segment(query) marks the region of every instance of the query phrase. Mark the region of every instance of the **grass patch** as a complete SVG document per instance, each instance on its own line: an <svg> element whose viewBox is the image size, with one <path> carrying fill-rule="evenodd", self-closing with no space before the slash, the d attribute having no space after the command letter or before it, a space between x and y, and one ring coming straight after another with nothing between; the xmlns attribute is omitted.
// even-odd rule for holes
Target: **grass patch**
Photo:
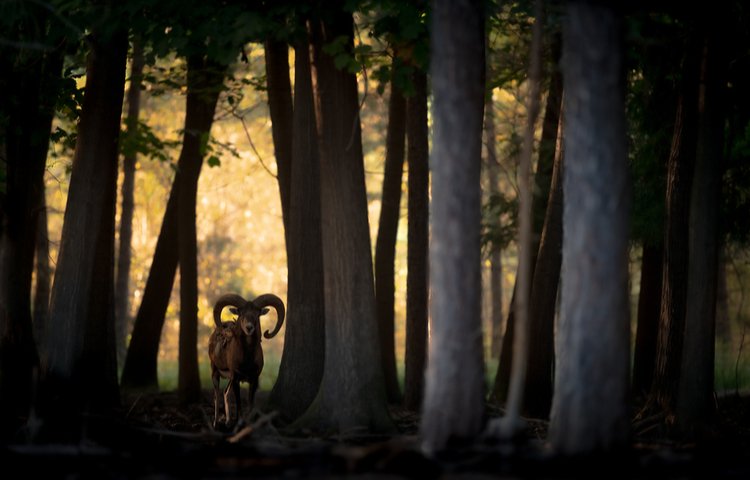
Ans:
<svg viewBox="0 0 750 480"><path fill-rule="evenodd" d="M178 384L178 363L177 359L159 359L157 368L159 387L160 391L176 391ZM277 379L280 361L280 357L272 353L264 355L264 367L260 377L260 390L270 391ZM210 366L208 358L201 358L199 362L199 372L202 388L207 389L212 389L210 370Z"/></svg>

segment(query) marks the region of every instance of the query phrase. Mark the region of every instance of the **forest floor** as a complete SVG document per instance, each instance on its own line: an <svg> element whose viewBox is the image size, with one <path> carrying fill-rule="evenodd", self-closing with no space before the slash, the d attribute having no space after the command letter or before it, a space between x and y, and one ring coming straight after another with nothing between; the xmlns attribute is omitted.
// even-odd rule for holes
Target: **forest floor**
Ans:
<svg viewBox="0 0 750 480"><path fill-rule="evenodd" d="M7 478L43 475L54 478L287 478L423 478L427 479L538 478L750 478L750 396L729 395L719 400L716 427L710 440L699 443L676 442L665 438L656 422L635 424L632 449L615 457L560 458L551 454L545 443L547 424L542 421L529 421L526 435L514 443L501 443L487 439L454 448L436 458L421 454L416 436L419 418L415 413L392 407L391 414L399 431L398 435L384 436L354 434L327 438L285 435L273 425L274 416L253 412L249 421L242 421L231 432L219 432L211 428L213 413L212 392L204 392L204 403L186 408L180 407L174 393L130 395L123 398L123 406L117 418L90 418L85 440L78 445L58 445L13 444L0 447L0 463ZM489 417L498 417L502 412L488 405Z"/></svg>

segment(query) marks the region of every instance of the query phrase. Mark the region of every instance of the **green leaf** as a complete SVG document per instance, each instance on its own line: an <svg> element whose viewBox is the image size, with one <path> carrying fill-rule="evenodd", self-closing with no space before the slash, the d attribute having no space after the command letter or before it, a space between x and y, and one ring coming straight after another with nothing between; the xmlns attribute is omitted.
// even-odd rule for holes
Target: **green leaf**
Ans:
<svg viewBox="0 0 750 480"><path fill-rule="evenodd" d="M209 157L208 156L207 162L208 166L213 168L214 167L218 167L222 164L220 160L217 156L213 155Z"/></svg>

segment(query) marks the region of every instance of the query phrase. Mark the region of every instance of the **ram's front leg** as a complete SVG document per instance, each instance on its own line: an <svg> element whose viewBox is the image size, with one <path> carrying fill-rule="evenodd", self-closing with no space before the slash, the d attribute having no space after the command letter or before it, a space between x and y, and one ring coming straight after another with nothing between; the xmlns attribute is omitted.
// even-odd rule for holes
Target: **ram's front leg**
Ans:
<svg viewBox="0 0 750 480"><path fill-rule="evenodd" d="M257 377L249 381L248 396L249 408L251 412L254 407L254 402L258 387L259 383L259 378Z"/></svg>
<svg viewBox="0 0 750 480"><path fill-rule="evenodd" d="M235 399L236 409L236 417L234 422L235 426L239 420L241 416L241 391L239 378L233 382L233 387Z"/></svg>

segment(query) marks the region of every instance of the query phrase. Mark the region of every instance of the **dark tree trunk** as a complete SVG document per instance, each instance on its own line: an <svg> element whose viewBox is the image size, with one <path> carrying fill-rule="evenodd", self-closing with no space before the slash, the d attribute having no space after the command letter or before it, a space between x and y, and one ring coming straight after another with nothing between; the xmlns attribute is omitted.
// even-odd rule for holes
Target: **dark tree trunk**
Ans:
<svg viewBox="0 0 750 480"><path fill-rule="evenodd" d="M193 79L202 82L198 87L205 90L188 93L193 108L186 111L185 132L190 128L191 136L185 135L176 173L165 212L153 259L141 304L136 317L121 379L121 387L133 390L153 390L158 388L157 363L159 344L179 258L178 215L178 199L180 195L181 186L184 182L197 185L202 159L199 139L207 137L213 122L213 108L209 114L204 111L217 100L211 97L217 96L223 77L216 74L208 73L205 79ZM197 168L185 164L191 163L199 163Z"/></svg>
<svg viewBox="0 0 750 480"><path fill-rule="evenodd" d="M115 347L114 278L114 238L119 135L124 85L127 48L127 36L125 31L108 35L94 33L90 40L91 50L88 58L86 87L75 152L55 277L50 301L50 319L47 329L47 345L48 359L44 376L45 390L40 398L43 415L53 421L59 420L71 426L69 433L74 437L80 420L75 412L104 411L119 404Z"/></svg>
<svg viewBox="0 0 750 480"><path fill-rule="evenodd" d="M123 158L123 182L121 188L122 203L121 208L115 291L116 311L116 336L117 356L119 364L124 363L127 350L126 340L130 324L130 279L132 224L134 205L134 183L135 179L136 151L131 143ZM137 130L140 107L140 93L144 63L142 42L134 40L131 64L130 85L127 95L128 111L126 121L127 131L126 135L134 140L137 134Z"/></svg>
<svg viewBox="0 0 750 480"><path fill-rule="evenodd" d="M288 252L290 238L288 233L289 225L290 191L293 150L293 114L292 97L289 71L288 46L286 42L269 40L264 43L269 111L272 123L272 135L277 168L277 177L279 186L282 210L282 215Z"/></svg>
<svg viewBox="0 0 750 480"><path fill-rule="evenodd" d="M121 388L133 390L158 390L157 361L160 340L178 263L177 198L183 174L178 166L169 197L142 300L134 324L121 378Z"/></svg>
<svg viewBox="0 0 750 480"><path fill-rule="evenodd" d="M212 125L217 101L223 86L224 68L207 61L201 56L190 56L187 61L187 92L185 125L182 151L178 163L178 167L183 175L178 192L178 211L177 232L179 237L178 252L180 271L180 314L178 382L178 396L181 404L194 403L200 399L201 387L198 367L197 344L198 311L196 212L197 189L203 158L204 146Z"/></svg>
<svg viewBox="0 0 750 480"><path fill-rule="evenodd" d="M63 52L56 50L45 54L25 52L13 54L7 51L0 52L4 59L0 65L8 77L2 84L6 96L0 105L8 127L3 136L5 180L0 196L0 438L13 433L28 414L31 405L33 384L33 372L40 364L32 326L31 292L37 229L43 209L44 183L43 178L58 85L62 68Z"/></svg>
<svg viewBox="0 0 750 480"><path fill-rule="evenodd" d="M713 24L702 47L703 53L698 104L699 108L698 143L691 197L689 241L690 259L688 282L688 293L682 368L677 405L677 422L681 431L690 436L701 436L707 434L714 410L714 365L717 276L719 257L720 230L717 213L721 208L720 198L724 136L724 108L723 103L727 80L724 53L726 48L719 36L717 25Z"/></svg>
<svg viewBox="0 0 750 480"><path fill-rule="evenodd" d="M46 355L41 347L45 344L44 336L49 314L49 304L52 274L49 258L49 245L47 211L44 181L42 177L40 189L40 207L37 227L35 252L36 262L35 274L36 280L33 308L33 317L34 335L41 359Z"/></svg>
<svg viewBox="0 0 750 480"><path fill-rule="evenodd" d="M536 265L541 236L550 197L551 181L553 172L558 129L562 100L562 74L557 66L560 58L560 37L555 35L551 48L553 57L551 63L555 66L551 74L550 87L546 101L539 155L534 181L534 185L532 209L532 244L531 251L532 255L531 264ZM515 304L518 285L514 284L500 352L500 358L493 388L492 396L497 403L506 403L512 366L512 352L515 330ZM533 285L534 272L532 268L531 279ZM519 279L516 274L516 284Z"/></svg>
<svg viewBox="0 0 750 480"><path fill-rule="evenodd" d="M283 417L288 420L296 419L310 406L318 390L323 373L325 350L325 315L320 196L320 164L310 62L309 42L305 40L295 45L295 76L294 109L291 190L288 232L288 309L283 352L277 380L270 395L269 407L280 411Z"/></svg>
<svg viewBox="0 0 750 480"><path fill-rule="evenodd" d="M408 266L407 283L405 373L405 394L404 403L406 408L416 411L421 407L424 388L425 367L427 359L428 309L428 274L429 222L429 160L427 104L427 77L425 72L416 71L413 76L415 91L414 95L408 99L407 122L408 148L408 236L407 259Z"/></svg>
<svg viewBox="0 0 750 480"><path fill-rule="evenodd" d="M562 226L563 204L562 177L564 150L561 142L562 135L558 135L559 139L557 154L549 150L544 150L540 153L555 155L549 200L531 288L531 298L529 316L530 327L529 349L523 411L528 416L538 418L548 418L552 401L553 383L554 344L553 337L555 312L557 303L557 296L562 258ZM560 125L560 134L564 126Z"/></svg>
<svg viewBox="0 0 750 480"><path fill-rule="evenodd" d="M687 295L688 267L690 258L688 244L690 198L696 151L699 49L694 33L687 43L686 54L682 69L682 77L671 149L668 161L666 198L666 214L661 307L656 352L656 366L651 393L661 409L670 417L674 414L679 385L682 357Z"/></svg>
<svg viewBox="0 0 750 480"><path fill-rule="evenodd" d="M394 333L395 253L400 211L405 142L406 120L406 101L400 89L391 81L384 176L381 201L381 210L375 252L375 289L380 343L381 361L386 383L386 390L389 402L396 403L400 401L401 397L397 374ZM393 77L397 65L393 65Z"/></svg>
<svg viewBox="0 0 750 480"><path fill-rule="evenodd" d="M646 243L643 248L641 268L640 290L637 317L637 324L632 381L633 394L637 397L648 393L652 383L653 379L661 300L662 278L663 243L659 242L656 244Z"/></svg>
<svg viewBox="0 0 750 480"><path fill-rule="evenodd" d="M325 363L320 388L314 401L296 425L329 431L342 432L362 427L370 431L393 430L393 425L388 414L384 379L380 361L373 276L358 106L357 82L354 74L336 68L332 57L324 52L324 46L337 38L346 38L344 48L349 52L353 47L353 18L337 4L337 10L332 12L329 23L313 25L314 80L321 155L321 209L323 221L322 236L325 291Z"/></svg>
<svg viewBox="0 0 750 480"><path fill-rule="evenodd" d="M423 449L430 452L444 450L450 439L468 439L478 434L483 424L484 381L483 352L481 329L480 218L480 176L485 64L484 59L484 3L477 1L463 1L437 0L433 5L431 41L434 133L431 160L432 174L432 232L429 269L431 289L431 335L420 436Z"/></svg>
<svg viewBox="0 0 750 480"><path fill-rule="evenodd" d="M564 110L565 148L563 224L565 232L575 232L564 236L560 317L556 357L555 394L552 408L549 437L554 450L567 455L581 455L618 450L627 444L629 433L629 352L628 238L629 201L624 102L622 21L615 8L584 1L569 1L563 27L563 71L566 89Z"/></svg>

